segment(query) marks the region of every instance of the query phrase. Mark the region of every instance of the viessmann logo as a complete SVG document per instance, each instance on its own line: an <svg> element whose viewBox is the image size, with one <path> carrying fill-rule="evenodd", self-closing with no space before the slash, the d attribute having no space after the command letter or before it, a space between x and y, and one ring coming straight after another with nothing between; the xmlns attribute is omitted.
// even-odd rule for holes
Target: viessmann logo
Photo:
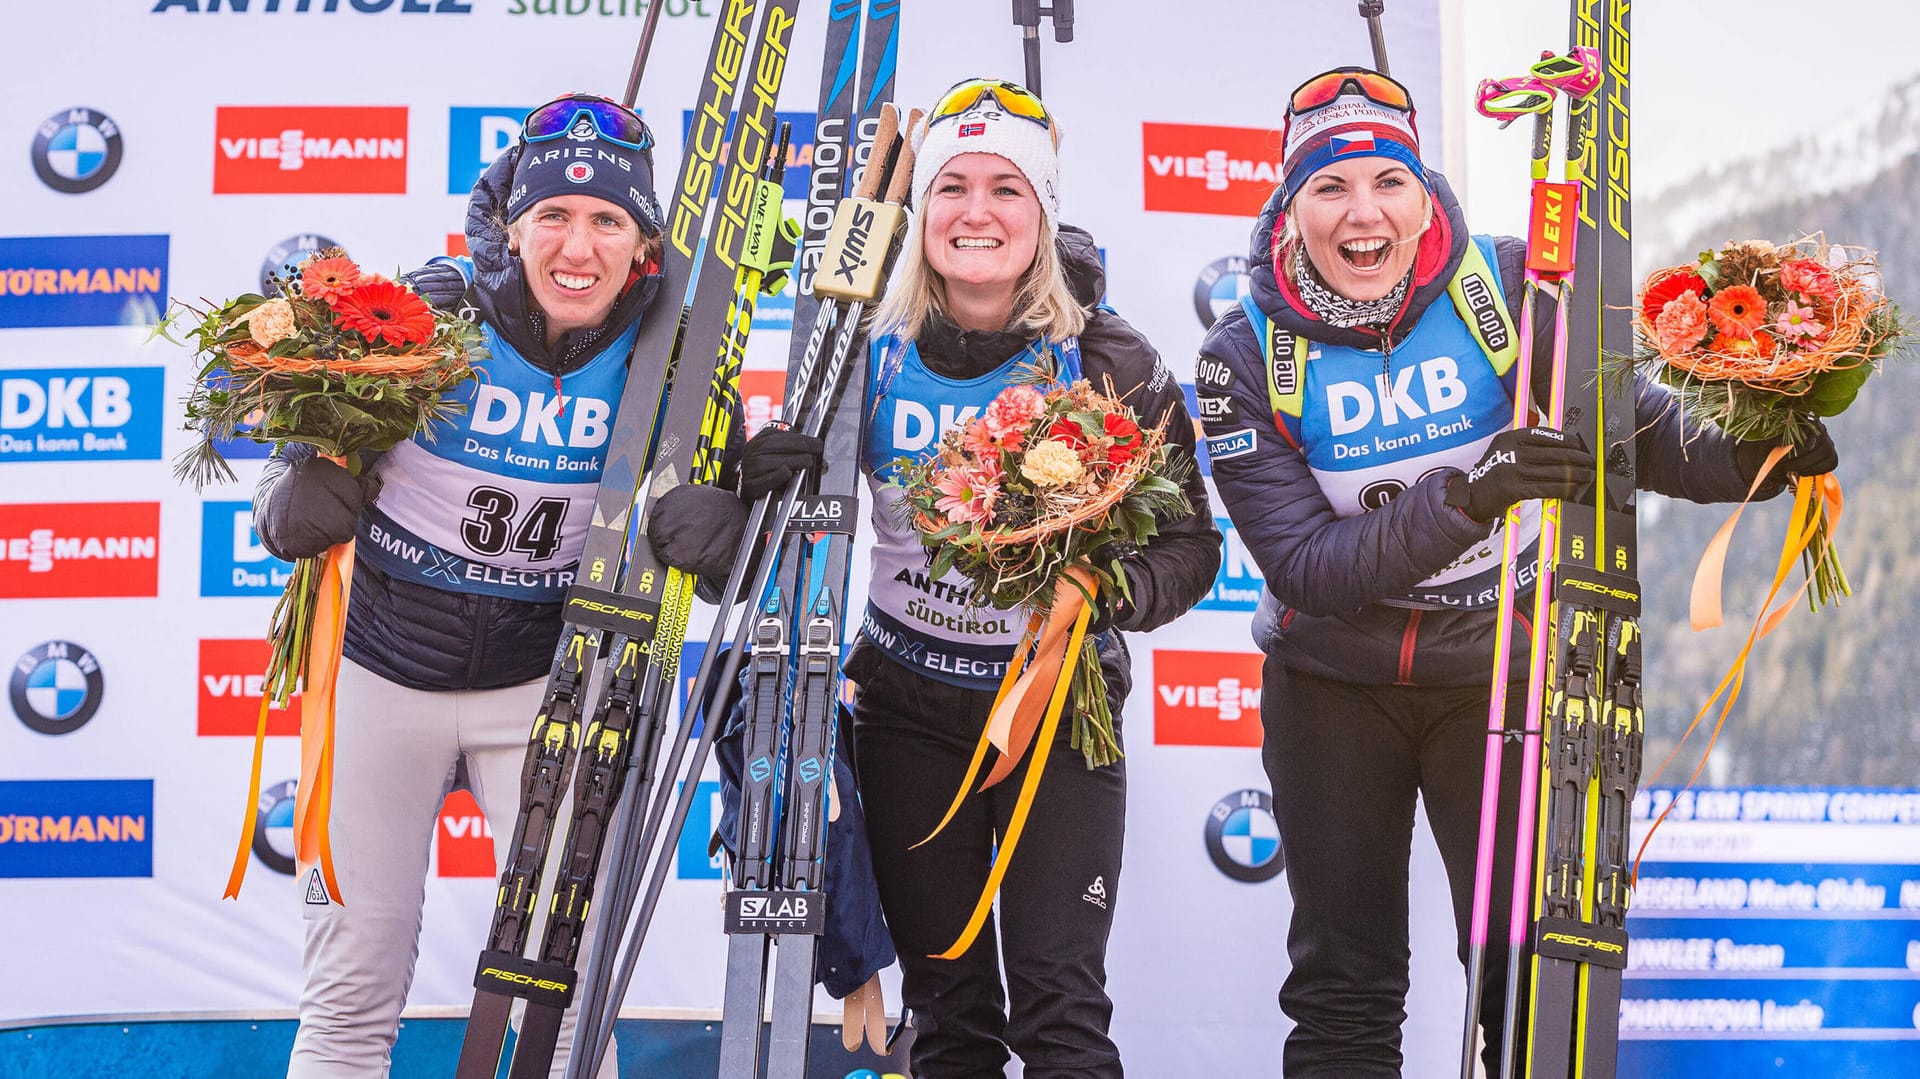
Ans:
<svg viewBox="0 0 1920 1079"><path fill-rule="evenodd" d="M1253 653L1202 652L1155 649L1153 659L1154 707L1154 744L1253 747L1261 745L1262 731L1260 712L1261 656Z"/></svg>
<svg viewBox="0 0 1920 1079"><path fill-rule="evenodd" d="M57 503L0 505L0 596L11 598L157 597L159 502L131 503Z"/></svg>
<svg viewBox="0 0 1920 1079"><path fill-rule="evenodd" d="M327 193L402 194L406 192L408 112L405 106L322 106L304 107L220 106L216 113L214 194L323 194Z"/></svg>
<svg viewBox="0 0 1920 1079"><path fill-rule="evenodd" d="M1257 213L1280 180L1281 147L1279 133L1264 129L1157 123L1142 123L1145 209L1152 211L1207 213L1250 217Z"/></svg>

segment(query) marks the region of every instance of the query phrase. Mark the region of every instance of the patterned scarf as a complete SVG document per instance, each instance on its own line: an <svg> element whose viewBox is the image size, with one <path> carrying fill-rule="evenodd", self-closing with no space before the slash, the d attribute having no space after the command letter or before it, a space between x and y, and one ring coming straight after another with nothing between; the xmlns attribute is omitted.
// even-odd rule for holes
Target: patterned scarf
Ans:
<svg viewBox="0 0 1920 1079"><path fill-rule="evenodd" d="M1321 284L1303 252L1295 252L1295 282L1302 299L1311 313L1330 326L1342 329L1365 325L1382 329L1391 322L1402 306L1411 283L1412 269L1384 297L1369 301L1353 300L1342 296Z"/></svg>

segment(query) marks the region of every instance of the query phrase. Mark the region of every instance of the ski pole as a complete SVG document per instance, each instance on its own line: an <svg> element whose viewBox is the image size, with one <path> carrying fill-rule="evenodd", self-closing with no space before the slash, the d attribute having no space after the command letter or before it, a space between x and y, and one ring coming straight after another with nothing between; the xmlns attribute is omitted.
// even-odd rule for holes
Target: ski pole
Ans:
<svg viewBox="0 0 1920 1079"><path fill-rule="evenodd" d="M629 109L633 108L646 63L660 18L660 10L664 5L655 3L649 7L621 102Z"/></svg>
<svg viewBox="0 0 1920 1079"><path fill-rule="evenodd" d="M1384 0L1360 0L1358 7L1360 15L1367 21L1372 51L1374 69L1384 75L1390 75L1384 31L1380 21L1384 11Z"/></svg>
<svg viewBox="0 0 1920 1079"><path fill-rule="evenodd" d="M1474 1079L1476 1062L1476 1035L1483 991L1494 860L1497 841L1503 748L1506 737L1506 702L1511 659L1512 632L1518 588L1516 537L1525 524L1524 503L1515 503L1503 516L1501 571L1483 776L1482 800L1469 931L1468 981L1460 1063L1461 1079ZM1536 183L1544 180L1550 152L1552 111L1555 94L1551 87L1530 77L1509 83L1490 79L1480 83L1477 106L1482 115L1502 121L1502 128L1523 114L1535 116L1530 174ZM1541 278L1530 243L1520 320L1513 428L1529 426L1533 345L1533 321Z"/></svg>
<svg viewBox="0 0 1920 1079"><path fill-rule="evenodd" d="M1049 6L1042 6L1038 0L1012 0L1013 20L1022 30L1025 79L1024 86L1037 97L1042 97L1039 28L1042 17L1049 16L1053 19L1056 43L1070 43L1073 39L1074 8L1072 0L1056 0Z"/></svg>

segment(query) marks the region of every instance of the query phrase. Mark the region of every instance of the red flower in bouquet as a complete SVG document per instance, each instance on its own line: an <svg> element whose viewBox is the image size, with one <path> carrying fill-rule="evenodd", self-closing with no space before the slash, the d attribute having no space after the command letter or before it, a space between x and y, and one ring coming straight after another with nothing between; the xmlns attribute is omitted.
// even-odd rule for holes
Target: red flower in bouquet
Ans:
<svg viewBox="0 0 1920 1079"><path fill-rule="evenodd" d="M1108 448L1106 459L1109 465L1125 465L1138 453L1142 441L1139 426L1131 417L1107 412L1103 417L1103 431L1114 443Z"/></svg>
<svg viewBox="0 0 1920 1079"><path fill-rule="evenodd" d="M411 343L424 344L433 338L435 326L432 308L422 299L401 285L381 277L368 277L334 301L337 325L360 334L370 341L383 340L394 345Z"/></svg>
<svg viewBox="0 0 1920 1079"><path fill-rule="evenodd" d="M1669 303L1690 291L1697 297L1705 294L1707 290L1706 282L1696 273L1688 271L1676 273L1661 279L1648 287L1642 297L1642 315L1649 324L1656 321Z"/></svg>
<svg viewBox="0 0 1920 1079"><path fill-rule="evenodd" d="M1781 265L1780 281L1783 288L1806 296L1831 302L1837 296L1838 286L1832 270L1811 259L1802 258L1787 260Z"/></svg>
<svg viewBox="0 0 1920 1079"><path fill-rule="evenodd" d="M1736 285L1718 290L1708 304L1710 318L1716 330L1732 339L1750 338L1767 323L1766 304L1758 291L1750 285Z"/></svg>
<svg viewBox="0 0 1920 1079"><path fill-rule="evenodd" d="M1048 429L1045 436L1047 440L1062 442L1078 452L1087 448L1088 442L1084 429L1077 421L1064 416L1054 421Z"/></svg>
<svg viewBox="0 0 1920 1079"><path fill-rule="evenodd" d="M332 303L361 283L362 273L359 266L345 256L310 260L301 270L301 292L308 298Z"/></svg>

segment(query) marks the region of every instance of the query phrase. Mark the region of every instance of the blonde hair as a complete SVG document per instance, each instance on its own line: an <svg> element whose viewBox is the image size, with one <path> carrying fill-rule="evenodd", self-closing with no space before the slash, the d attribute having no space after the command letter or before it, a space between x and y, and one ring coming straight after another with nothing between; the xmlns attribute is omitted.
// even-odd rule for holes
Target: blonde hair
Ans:
<svg viewBox="0 0 1920 1079"><path fill-rule="evenodd" d="M1072 293L1050 229L1046 228L1043 214L1041 232L1033 261L1015 286L1012 316L1006 329L1043 338L1049 342L1059 342L1083 332L1087 319L1085 310ZM924 248L924 211L914 216L885 298L873 315L872 324L906 340L916 340L931 314L949 317L945 297L946 282L927 261Z"/></svg>

